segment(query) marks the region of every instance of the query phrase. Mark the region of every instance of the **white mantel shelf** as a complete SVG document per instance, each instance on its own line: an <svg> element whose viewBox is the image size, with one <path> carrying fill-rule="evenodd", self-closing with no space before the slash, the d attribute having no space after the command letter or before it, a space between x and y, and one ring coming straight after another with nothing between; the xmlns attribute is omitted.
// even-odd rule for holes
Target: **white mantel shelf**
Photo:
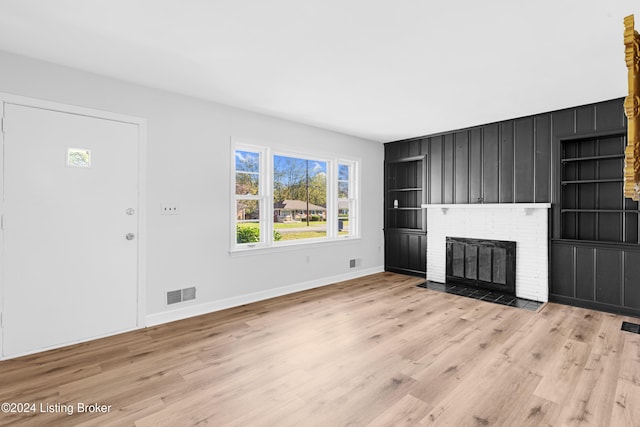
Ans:
<svg viewBox="0 0 640 427"><path fill-rule="evenodd" d="M429 209L546 209L552 208L550 203L492 203L490 204L422 204L420 208Z"/></svg>

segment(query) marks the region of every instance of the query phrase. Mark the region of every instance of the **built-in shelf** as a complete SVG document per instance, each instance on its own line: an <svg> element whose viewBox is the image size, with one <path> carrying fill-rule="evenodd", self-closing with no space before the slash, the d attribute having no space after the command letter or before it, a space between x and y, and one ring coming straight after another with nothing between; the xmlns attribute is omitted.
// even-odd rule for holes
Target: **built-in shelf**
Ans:
<svg viewBox="0 0 640 427"><path fill-rule="evenodd" d="M622 209L561 209L561 213L577 212L578 213L639 213L637 212L639 211L630 209L626 210Z"/></svg>
<svg viewBox="0 0 640 427"><path fill-rule="evenodd" d="M562 159L561 162L563 163L581 161L603 160L610 159L621 159L625 157L624 154L611 154L613 155L591 156L579 157Z"/></svg>
<svg viewBox="0 0 640 427"><path fill-rule="evenodd" d="M426 235L426 231L423 231L419 229L413 228L409 228L394 227L390 228L385 228L384 231L386 232L402 234L422 235Z"/></svg>
<svg viewBox="0 0 640 427"><path fill-rule="evenodd" d="M417 155L419 156L413 156L403 157L390 161L386 161L387 165L402 164L406 164L410 162L417 162L425 160L425 156L421 155Z"/></svg>
<svg viewBox="0 0 640 427"><path fill-rule="evenodd" d="M591 179L575 180L561 181L562 186L563 185L572 184L585 184L602 183L606 183L623 182L623 179L615 178L613 179Z"/></svg>
<svg viewBox="0 0 640 427"><path fill-rule="evenodd" d="M567 240L598 242L615 242L619 244L637 244L639 240L638 205L625 200L623 193L624 139L622 135L615 134L610 136L590 137L561 141L561 156L559 216L560 238Z"/></svg>
<svg viewBox="0 0 640 427"><path fill-rule="evenodd" d="M401 192L418 191L422 191L422 189L421 187L417 187L415 188L394 188L387 190L390 192Z"/></svg>
<svg viewBox="0 0 640 427"><path fill-rule="evenodd" d="M405 157L391 162L387 162L385 170L386 192L385 203L386 209L385 230L418 230L425 231L424 217L420 205L425 202L425 169L425 155L415 157Z"/></svg>
<svg viewBox="0 0 640 427"><path fill-rule="evenodd" d="M419 275L423 277L426 272L426 260L424 256L426 252L426 213L421 209L421 204L426 202L427 188L427 168L425 155L413 156L388 156L387 150L392 148L385 145L385 224L384 228L385 236L385 270L401 273Z"/></svg>

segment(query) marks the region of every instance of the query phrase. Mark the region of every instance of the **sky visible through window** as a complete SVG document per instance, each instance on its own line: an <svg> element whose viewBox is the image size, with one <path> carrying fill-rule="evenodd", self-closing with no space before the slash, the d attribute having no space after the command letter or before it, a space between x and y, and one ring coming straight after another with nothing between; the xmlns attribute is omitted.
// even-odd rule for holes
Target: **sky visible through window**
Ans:
<svg viewBox="0 0 640 427"><path fill-rule="evenodd" d="M306 178L307 171L310 179L319 174L326 175L327 167L327 163L322 161L303 159L276 155L274 158L274 176L278 177L279 181L285 185L289 185L296 184L298 180L302 177Z"/></svg>
<svg viewBox="0 0 640 427"><path fill-rule="evenodd" d="M273 159L274 161L274 203L281 203L286 200L307 201L317 206L326 207L327 183L327 162L308 159L275 155Z"/></svg>
<svg viewBox="0 0 640 427"><path fill-rule="evenodd" d="M259 153L236 150L236 171L241 172L259 172Z"/></svg>

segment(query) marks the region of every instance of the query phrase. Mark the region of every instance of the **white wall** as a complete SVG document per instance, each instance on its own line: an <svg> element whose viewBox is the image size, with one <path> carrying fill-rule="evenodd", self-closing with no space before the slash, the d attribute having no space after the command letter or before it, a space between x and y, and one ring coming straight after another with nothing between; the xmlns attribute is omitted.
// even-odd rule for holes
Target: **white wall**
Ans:
<svg viewBox="0 0 640 427"><path fill-rule="evenodd" d="M0 92L8 93L145 118L148 126L147 159L147 281L146 286L147 324L154 324L296 290L383 270L383 148L382 144L269 117L213 103L127 83L11 54L0 52ZM300 246L292 251L233 257L228 254L229 231L230 137L239 137L258 141L273 142L302 150L311 148L361 159L362 239L344 243L312 247ZM196 285L197 301L165 306L165 291ZM160 216L160 205L165 201L179 204L181 213L177 216ZM349 258L361 258L357 269L349 269Z"/></svg>

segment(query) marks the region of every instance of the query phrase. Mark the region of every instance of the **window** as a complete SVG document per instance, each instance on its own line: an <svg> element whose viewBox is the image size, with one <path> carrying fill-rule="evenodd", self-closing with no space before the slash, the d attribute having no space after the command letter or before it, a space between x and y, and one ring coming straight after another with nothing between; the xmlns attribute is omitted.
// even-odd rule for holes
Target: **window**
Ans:
<svg viewBox="0 0 640 427"><path fill-rule="evenodd" d="M279 241L326 238L327 234L327 168L328 162L323 160L273 155L273 227Z"/></svg>
<svg viewBox="0 0 640 427"><path fill-rule="evenodd" d="M243 150L236 150L234 156L235 168L235 190L234 194L236 239L234 244L243 245L254 245L263 241L265 229L262 219L265 211L265 198L264 181L261 177L265 155L259 150L253 150L249 149Z"/></svg>
<svg viewBox="0 0 640 427"><path fill-rule="evenodd" d="M338 193L337 215L338 219L338 235L348 237L356 234L356 196L354 175L356 166L355 162L348 162L340 161L338 164L338 175L337 179Z"/></svg>
<svg viewBox="0 0 640 427"><path fill-rule="evenodd" d="M292 154L285 152L273 152L270 148L236 143L233 148L233 225L232 250L244 250L352 238L358 236L357 217L357 161L332 158L324 156Z"/></svg>

